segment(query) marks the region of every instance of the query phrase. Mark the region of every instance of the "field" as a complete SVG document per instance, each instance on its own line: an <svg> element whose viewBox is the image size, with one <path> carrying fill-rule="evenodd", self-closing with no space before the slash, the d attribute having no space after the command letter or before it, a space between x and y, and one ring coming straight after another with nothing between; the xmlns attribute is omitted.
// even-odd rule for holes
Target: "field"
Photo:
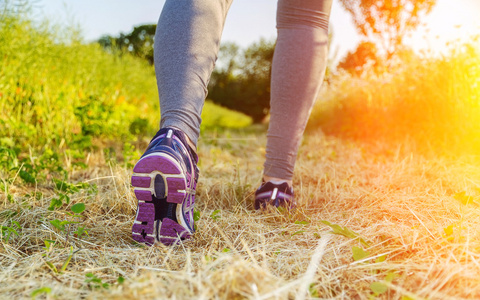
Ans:
<svg viewBox="0 0 480 300"><path fill-rule="evenodd" d="M0 299L34 298L41 299L285 299L480 299L480 162L478 133L480 129L480 59L478 41L457 45L443 56L409 60L383 79L371 73L354 78L345 74L329 80L314 110L298 156L293 187L300 206L294 211L276 210L258 212L253 209L253 193L260 183L264 155L266 124L251 124L250 118L206 102L198 151L200 174L196 202L197 231L192 239L173 247L146 247L135 243L130 236L137 202L130 184L131 169L156 130L159 116L155 81L152 66L122 53L106 53L97 45L83 43L73 29L61 30L47 23L33 25L27 14L4 13L0 29Z"/></svg>
<svg viewBox="0 0 480 300"><path fill-rule="evenodd" d="M227 299L352 298L367 299L377 294L386 299L475 299L480 296L479 267L480 245L478 231L480 224L479 170L478 161L470 160L425 159L418 155L401 156L397 153L386 155L373 154L355 145L319 133L307 135L299 157L295 186L300 205L295 212L274 211L266 214L253 211L251 194L259 183L262 160L263 130L245 131L217 135L205 134L199 147L202 174L198 189L198 230L193 239L178 246L145 248L134 244L130 236L136 203L129 181L130 168L114 163L106 163L101 153L92 154L87 168L72 172L70 181L89 184L70 196L70 203L53 212L48 210L50 200L57 192L48 184L23 187L15 184L9 190L16 198L12 204L3 199L2 224L13 228L18 221L17 234L2 242L2 264L0 294L7 298L13 297L28 298L34 291L48 291L47 298L130 298ZM62 231L51 225L54 219L79 221ZM68 215L72 204L85 203L86 209L78 218ZM80 225L88 234L73 233Z"/></svg>

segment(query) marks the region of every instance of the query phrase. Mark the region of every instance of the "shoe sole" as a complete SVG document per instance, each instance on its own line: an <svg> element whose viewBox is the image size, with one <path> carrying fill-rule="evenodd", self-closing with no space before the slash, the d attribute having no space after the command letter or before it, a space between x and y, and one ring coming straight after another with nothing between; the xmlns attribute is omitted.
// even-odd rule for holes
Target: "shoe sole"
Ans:
<svg viewBox="0 0 480 300"><path fill-rule="evenodd" d="M189 229L184 218L185 201L189 195L186 178L178 162L167 154L157 152L148 155L140 159L134 167L131 181L138 203L136 216L132 229L132 238L136 241L150 246L158 242L167 245L175 244L184 239L190 238L192 233ZM165 216L166 210L172 210L170 217L175 209L176 221ZM193 197L191 197L192 201L189 201L188 210L193 209Z"/></svg>

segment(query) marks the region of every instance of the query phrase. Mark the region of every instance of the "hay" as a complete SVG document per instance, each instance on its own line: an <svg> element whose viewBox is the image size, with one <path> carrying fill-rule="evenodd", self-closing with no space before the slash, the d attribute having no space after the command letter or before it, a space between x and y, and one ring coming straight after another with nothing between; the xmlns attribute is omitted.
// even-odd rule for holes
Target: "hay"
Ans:
<svg viewBox="0 0 480 300"><path fill-rule="evenodd" d="M66 207L53 213L47 210L53 191L48 185L33 187L12 184L10 191L16 200L12 204L1 194L2 212L0 223L5 227L14 219L20 223L19 235L2 242L0 249L0 299L29 298L32 292L42 287L51 288L50 293L41 293L39 298L58 299L98 298L151 299L284 299L303 298L367 299L374 294L369 284L380 280L389 288L380 298L399 299L403 296L420 299L478 299L480 295L480 230L480 172L475 157L452 160L401 154L397 151L374 153L357 145L316 134L306 137L301 149L296 170L295 191L301 206L292 213L273 211L267 214L252 211L252 194L260 182L264 140L251 133L239 132L214 136L204 135L199 150L201 175L198 190L197 210L202 213L194 239L174 247L144 247L134 244L130 236L136 203L129 181L130 170L120 165L106 165L99 154L92 153L87 170L72 172L72 181L87 181L98 185L98 194L83 191L72 196L71 204L81 202L87 205L81 225L87 227L89 235L78 238L70 234L69 238L51 226L50 220L68 218ZM360 235L369 245L363 245L357 240L334 234L322 220L345 226ZM59 275L51 270L46 261L60 268L69 255L71 245L75 252L65 271ZM361 247L370 255L356 262L352 257L352 246ZM87 281L86 273L93 273L102 283L108 283L108 289ZM463 205L458 193L463 191L475 201ZM56 240L58 244L49 251L45 249L44 240ZM41 199L23 196L36 190L44 193ZM398 275L391 282L383 281L390 272ZM216 220L209 216L216 209L221 209ZM11 219L4 216L6 211L18 212ZM126 280L122 283L118 282L119 275Z"/></svg>

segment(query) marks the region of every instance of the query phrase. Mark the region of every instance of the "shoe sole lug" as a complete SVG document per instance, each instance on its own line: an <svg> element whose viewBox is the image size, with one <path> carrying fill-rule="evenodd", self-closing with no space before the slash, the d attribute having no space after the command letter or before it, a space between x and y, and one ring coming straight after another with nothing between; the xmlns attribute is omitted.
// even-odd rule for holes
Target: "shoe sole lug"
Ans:
<svg viewBox="0 0 480 300"><path fill-rule="evenodd" d="M154 196L157 198L166 198L166 202L181 205L187 198L187 194L186 190L187 184L186 179L181 169L176 162L166 154L156 153L147 156L139 160L135 166L133 175L131 181L138 203L136 216L132 230L132 238L136 241L150 246L158 242L167 245L177 244L182 239L186 239L191 237L191 232L184 226L168 218L162 220L155 220L155 206L160 204L154 202Z"/></svg>

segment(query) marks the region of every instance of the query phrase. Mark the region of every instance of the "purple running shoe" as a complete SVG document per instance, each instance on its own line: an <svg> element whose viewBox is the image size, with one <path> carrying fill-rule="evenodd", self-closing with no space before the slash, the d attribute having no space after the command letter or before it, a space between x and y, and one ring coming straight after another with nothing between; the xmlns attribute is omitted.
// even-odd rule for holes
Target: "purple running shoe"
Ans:
<svg viewBox="0 0 480 300"><path fill-rule="evenodd" d="M150 246L158 242L168 245L175 244L185 239L190 238L194 231L194 223L193 214L195 191L199 173L197 166L198 158L196 154L187 143L187 138L182 131L172 128L163 128L154 136L147 149L135 166L131 180L138 203L136 216L132 229L132 238L136 241Z"/></svg>
<svg viewBox="0 0 480 300"><path fill-rule="evenodd" d="M280 184L276 184L269 181L270 182L262 182L262 184L255 193L255 202L254 206L256 210L261 209L265 209L269 205L276 207L285 207L288 209L292 209L296 207L296 203L294 199L294 195L293 188L289 186L287 182L284 182Z"/></svg>

